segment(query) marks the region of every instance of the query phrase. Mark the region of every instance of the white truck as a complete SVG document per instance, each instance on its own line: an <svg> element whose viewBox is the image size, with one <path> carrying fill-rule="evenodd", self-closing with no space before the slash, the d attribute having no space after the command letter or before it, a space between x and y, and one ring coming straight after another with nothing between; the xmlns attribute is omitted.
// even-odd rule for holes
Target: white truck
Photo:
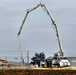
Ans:
<svg viewBox="0 0 76 75"><path fill-rule="evenodd" d="M67 57L60 57L58 61L61 68L62 67L70 67L70 62Z"/></svg>
<svg viewBox="0 0 76 75"><path fill-rule="evenodd" d="M58 57L57 59L53 58L55 59L52 59L52 65L54 65L54 67L61 67L59 68L66 67L70 67L70 62L67 57Z"/></svg>

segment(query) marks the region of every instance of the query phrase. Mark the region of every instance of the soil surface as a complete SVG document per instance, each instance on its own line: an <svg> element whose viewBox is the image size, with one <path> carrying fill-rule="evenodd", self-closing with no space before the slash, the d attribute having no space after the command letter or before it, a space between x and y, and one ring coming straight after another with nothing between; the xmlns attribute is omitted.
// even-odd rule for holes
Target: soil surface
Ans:
<svg viewBox="0 0 76 75"><path fill-rule="evenodd" d="M55 69L0 69L0 75L76 75L76 70L66 69L57 69L59 70Z"/></svg>

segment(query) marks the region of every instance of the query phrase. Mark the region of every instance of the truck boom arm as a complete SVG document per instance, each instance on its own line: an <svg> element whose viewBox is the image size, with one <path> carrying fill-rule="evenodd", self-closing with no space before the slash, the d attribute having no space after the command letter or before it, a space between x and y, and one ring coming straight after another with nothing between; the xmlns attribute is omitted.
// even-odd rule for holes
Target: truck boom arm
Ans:
<svg viewBox="0 0 76 75"><path fill-rule="evenodd" d="M27 9L27 11L23 21L21 26L17 35L19 36L23 27L25 21L28 15L28 13L34 10L40 6L41 6L48 15L50 18L52 22L52 25L55 31L58 43L59 47L60 51L59 49L60 56L64 56L63 55L61 44L58 31L57 26L53 18L47 9L45 5L40 3L40 4L37 5L37 6L30 9Z"/></svg>
<svg viewBox="0 0 76 75"><path fill-rule="evenodd" d="M27 9L26 14L22 23L18 33L17 35L19 36L23 27L25 21L29 13L30 12L34 10L40 6L42 4L38 4L36 7L29 9Z"/></svg>

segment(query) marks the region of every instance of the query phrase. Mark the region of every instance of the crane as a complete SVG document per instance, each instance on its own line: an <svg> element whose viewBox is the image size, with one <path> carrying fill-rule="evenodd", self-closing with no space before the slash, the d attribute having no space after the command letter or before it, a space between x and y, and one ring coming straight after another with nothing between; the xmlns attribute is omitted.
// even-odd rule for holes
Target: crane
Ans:
<svg viewBox="0 0 76 75"><path fill-rule="evenodd" d="M61 42L60 42L59 33L58 33L58 29L56 24L55 21L52 16L49 12L46 7L45 4L43 4L40 2L37 6L33 7L33 8L27 9L26 14L18 32L18 34L17 34L18 38L21 33L21 30L22 30L24 24L27 17L29 13L41 6L43 9L47 14L49 16L52 22L52 25L54 29L56 34L57 40L58 41L58 45L60 50L59 51L60 56L63 56L64 54L62 50L62 47L61 47ZM21 52L21 58L22 58L22 60L24 59L22 58L22 52ZM21 51L21 50L20 50Z"/></svg>

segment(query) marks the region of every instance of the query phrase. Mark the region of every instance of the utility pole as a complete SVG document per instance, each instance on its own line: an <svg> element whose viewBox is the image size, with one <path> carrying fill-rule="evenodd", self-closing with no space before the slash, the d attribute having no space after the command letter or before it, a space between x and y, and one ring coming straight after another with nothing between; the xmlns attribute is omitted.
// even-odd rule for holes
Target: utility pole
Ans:
<svg viewBox="0 0 76 75"><path fill-rule="evenodd" d="M5 60L7 61L7 56L5 56Z"/></svg>
<svg viewBox="0 0 76 75"><path fill-rule="evenodd" d="M27 67L29 67L29 49L27 52Z"/></svg>

